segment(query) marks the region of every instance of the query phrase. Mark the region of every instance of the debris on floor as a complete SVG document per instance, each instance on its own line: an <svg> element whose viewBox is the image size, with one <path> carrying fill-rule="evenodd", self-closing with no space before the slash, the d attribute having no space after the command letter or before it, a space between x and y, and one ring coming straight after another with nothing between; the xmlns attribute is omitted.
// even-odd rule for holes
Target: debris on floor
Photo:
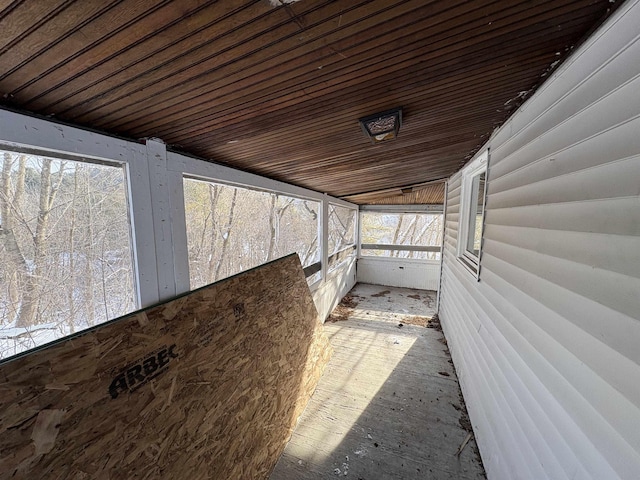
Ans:
<svg viewBox="0 0 640 480"><path fill-rule="evenodd" d="M424 316L406 315L402 317L402 323L404 324L424 327L428 327L431 318Z"/></svg>
<svg viewBox="0 0 640 480"><path fill-rule="evenodd" d="M442 332L442 327L439 320L439 319L437 312L434 316L429 319L427 324L426 327L434 329L440 332Z"/></svg>
<svg viewBox="0 0 640 480"><path fill-rule="evenodd" d="M347 294L340 302L329 316L326 321L333 323L340 321L344 321L348 320L354 309L359 305L359 301L355 299L360 297L357 295L353 295Z"/></svg>
<svg viewBox="0 0 640 480"><path fill-rule="evenodd" d="M391 291L389 290L384 290L370 296L373 297L382 297L387 295L391 293Z"/></svg>

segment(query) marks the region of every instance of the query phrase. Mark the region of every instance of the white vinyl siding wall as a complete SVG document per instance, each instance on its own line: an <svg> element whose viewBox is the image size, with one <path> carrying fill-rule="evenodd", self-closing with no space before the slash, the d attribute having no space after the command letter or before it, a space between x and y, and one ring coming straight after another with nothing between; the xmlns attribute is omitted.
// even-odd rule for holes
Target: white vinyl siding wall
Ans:
<svg viewBox="0 0 640 480"><path fill-rule="evenodd" d="M479 283L456 258L461 174L456 174L449 180L440 314L489 479L640 479L640 3L628 0L484 145L490 148L487 206Z"/></svg>

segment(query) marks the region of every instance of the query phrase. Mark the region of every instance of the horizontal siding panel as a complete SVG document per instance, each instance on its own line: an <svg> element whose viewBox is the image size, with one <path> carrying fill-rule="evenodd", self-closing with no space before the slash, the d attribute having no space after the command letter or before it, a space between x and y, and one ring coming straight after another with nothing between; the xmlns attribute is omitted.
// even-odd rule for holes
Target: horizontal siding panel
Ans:
<svg viewBox="0 0 640 480"><path fill-rule="evenodd" d="M511 408L518 405L517 402L508 401L509 382L504 380L502 384L496 380L496 376L502 377L500 368L492 368L492 358L480 355L475 342L468 342L466 355L478 366L481 373L479 377L494 388L483 389L484 399L480 401L487 404L493 408L486 409L487 419L490 424L496 425L503 422L510 426L508 431L503 433L499 447L504 451L506 460L515 464L524 466L533 478L540 478L544 475L540 464L535 455L530 454L525 456L523 452L532 450L530 439L525 436ZM450 305L457 316L470 309L473 305L462 298L458 305ZM473 331L471 323L459 325L463 328ZM500 406L498 410L494 409L496 405Z"/></svg>
<svg viewBox="0 0 640 480"><path fill-rule="evenodd" d="M500 301L506 294L509 299L509 291L492 281L493 277L489 274L481 292L484 300L480 303L502 334L526 364L527 368L542 381L555 400L541 403L544 408L552 412L558 410L560 415L564 411L576 425L592 439L586 445L572 444L572 447L583 463L589 463L586 459L598 452L598 458L603 459L624 478L636 478L629 475L640 461L637 453L605 417L625 416L626 409L620 408L616 414L608 411L625 405L624 400L609 387L600 390L601 382L581 361L563 348L558 348L558 343L534 323L528 321L526 316L512 304ZM580 377L575 382L581 385L591 385L596 402L607 407L599 411L567 380L572 376ZM601 476L595 472L605 472L608 468L590 464L588 469L595 478L617 478L611 474ZM628 425L633 425L632 421L636 414L635 408ZM492 326L490 322L485 322L483 328ZM530 394L537 395L538 390L530 390ZM560 430L561 435L566 436L564 430Z"/></svg>
<svg viewBox="0 0 640 480"><path fill-rule="evenodd" d="M565 410L579 426L591 438L591 442L622 478L634 479L640 465L640 455L637 450L638 432L636 428L640 414L637 407L619 395L607 382L595 375L585 366L583 361L558 346L554 338L544 334L536 323L530 322L521 324L527 337L509 337L510 342L517 346L518 351L523 348L522 339L526 338L526 342L532 345L538 355L544 358L545 363L536 363L538 356L527 359L527 363L539 378L544 378L544 382ZM519 319L518 311L509 303L509 320ZM500 296L508 292L499 290ZM608 476L595 478L612 478ZM580 339L574 338L574 343Z"/></svg>
<svg viewBox="0 0 640 480"><path fill-rule="evenodd" d="M627 350L628 358L616 348L615 337L606 334L607 327L612 330L623 323L625 319L611 322L603 322L601 318L599 326L593 319L593 314L584 323L578 318L566 318L549 306L539 301L547 296L562 294L565 298L558 303L566 304L576 300L571 292L559 290L549 282L518 270L514 266L489 257L485 268L489 269L485 276L488 285L506 297L512 299L511 304L519 313L510 312L509 320L514 325L521 316L526 318L520 322L522 332L529 332L528 341L533 344L534 335L530 332L535 328L538 333L545 332L536 348L539 352L550 351L549 342L554 342L583 362L579 366L579 370L588 366L590 370L598 375L600 379L589 378L589 382L583 387L585 397L589 397L596 381L601 385L599 392L607 392L612 406L617 396L622 395L632 405L625 405L621 398L617 400L626 408L640 404L640 385L628 382L629 376L634 376L638 366L638 352ZM638 325L629 327L629 321L617 335L625 332L633 338L638 338ZM569 383L578 382L575 370L566 378ZM638 431L629 435L633 442L638 443ZM640 410L635 406L631 411L640 420ZM580 299L588 304L593 303L586 299ZM611 385L602 384L605 378Z"/></svg>
<svg viewBox="0 0 640 480"><path fill-rule="evenodd" d="M525 105L509 121L509 128L502 128L493 136L493 144L497 152L501 147L506 151L510 142L515 142L520 134L526 127L543 128L547 125L542 119L543 115L560 103L565 103L569 93L578 88L601 71L606 75L609 71L608 64L619 55L626 51L629 46L636 43L639 36L637 26L638 22L635 13L625 15L621 15L611 19L589 38L580 50L576 51L558 70L554 75L553 80L545 83ZM630 9L635 9L638 2L636 0L626 2ZM637 56L633 56L634 60L628 62L632 66L637 63ZM592 102L588 97L587 102Z"/></svg>
<svg viewBox="0 0 640 480"><path fill-rule="evenodd" d="M460 189L457 190L459 191L454 192L450 192L447 198L447 203L453 207L454 206L460 204Z"/></svg>
<svg viewBox="0 0 640 480"><path fill-rule="evenodd" d="M582 232L570 232L555 230L545 230L533 228L496 225L486 225L484 237L489 239L546 255L552 257L564 259L621 274L638 278L640 272L637 266L640 265L640 237L624 236L615 236L604 234L594 234Z"/></svg>
<svg viewBox="0 0 640 480"><path fill-rule="evenodd" d="M510 156L499 162L500 156L494 152L493 156L496 160L492 167L492 178L498 178L507 173L526 166L532 161L554 154L600 133L629 121L639 116L640 104L640 96L636 94L640 88L640 77L618 89L588 108L578 113L569 120L549 130Z"/></svg>
<svg viewBox="0 0 640 480"><path fill-rule="evenodd" d="M617 127L602 133L568 149L558 152L551 158L541 158L530 163L521 171L509 172L499 178L492 177L490 188L491 195L497 193L555 177L568 174L597 166L607 162L633 157L640 149L640 135L635 135L640 129L640 119L636 118Z"/></svg>
<svg viewBox="0 0 640 480"><path fill-rule="evenodd" d="M581 171L559 176L546 180L529 184L498 193L492 194L488 197L492 208L501 208L537 204L571 202L621 197L631 197L640 195L640 155L611 163L606 163Z"/></svg>
<svg viewBox="0 0 640 480"><path fill-rule="evenodd" d="M450 184L449 187L447 194L447 198L451 200L457 198L459 199L461 191L461 186L459 182L456 182L456 186L452 188Z"/></svg>
<svg viewBox="0 0 640 480"><path fill-rule="evenodd" d="M451 253L455 252L456 239L451 237L451 236L446 235L448 236L445 236L445 251L450 251Z"/></svg>
<svg viewBox="0 0 640 480"><path fill-rule="evenodd" d="M457 237L458 231L458 222L457 218L455 219L456 220L452 219L446 221L445 227L450 234L455 238Z"/></svg>
<svg viewBox="0 0 640 480"><path fill-rule="evenodd" d="M562 348L552 348L558 345L553 338L547 335L537 326L527 321L526 317L512 305L501 300L505 291L492 289L488 282L483 282L482 290L467 290L456 296L454 303L464 304L467 296L474 298L477 303L476 309L483 313L468 314L465 309L465 320L472 319L472 327L481 337L484 333L494 338L502 336L521 358L517 361L511 357L510 362L519 363L523 361L527 369L521 366L519 373L524 376L526 370L530 370L535 377L542 380L556 400L540 402L546 412L554 412L556 408L561 416L563 407L574 423L582 430L590 434L594 440L587 445L573 444L573 448L578 450L582 462L588 462L593 455L606 458L623 478L636 479L631 475L634 467L640 466L640 456L602 416L568 381L553 365L561 364L565 370L576 376L588 371L580 360ZM593 375L585 382L584 378L578 379L591 386L600 404L609 405L604 410L609 416L624 415L625 409L621 408L612 413L620 403L615 400L620 398L610 388L598 389L598 377ZM588 471L596 478L617 478L609 468L594 463L589 465ZM469 281L463 278L469 274L464 271L456 271L460 286ZM540 385L528 390L528 395L540 395ZM480 326L476 326L476 315L483 316ZM531 478L554 478L550 474ZM547 346L540 350L535 348L534 344ZM636 424L631 418L627 430ZM564 428L560 432L565 438L567 434ZM491 349L486 355L495 355ZM607 396L613 392L613 400ZM552 434L546 430L545 435ZM559 421L556 417L554 424Z"/></svg>
<svg viewBox="0 0 640 480"><path fill-rule="evenodd" d="M474 334L463 321L456 324L452 322L446 331L464 340L465 356L464 360L459 359L457 355L453 355L455 361L460 362L464 361L470 365L469 379L465 378L464 383L469 384L481 384L486 383L488 388L482 388L482 391L494 392L494 397L498 395L501 389L508 388L518 383L518 378L514 374L507 376L499 367L495 366L497 362L506 363L505 356L499 353L490 338L486 343L482 342L479 349L478 342L474 341ZM544 414L544 409L537 404L531 406L523 406L522 413L518 415L517 419L524 419L530 432L547 427L554 428L550 421ZM499 467L506 467L498 463L507 455L508 449L500 447L501 456L493 455L489 460L493 478L513 478L511 471L520 466L510 466L509 470L497 472ZM574 456L559 448L555 451L566 454L556 456L570 464L570 469L582 479L588 479L592 478L581 464L574 461ZM551 473L554 479L570 478L561 470L562 466L550 451L539 455L551 460L546 462L546 471ZM550 449L543 437L533 435L529 433L526 438L534 445L533 452ZM481 405L481 412L475 415L487 420L486 424L491 424L492 420L502 424L504 418L491 419L490 415L484 412L495 410L495 400L493 405L487 406ZM492 349L495 353L495 357L502 357L496 360L493 356L484 361L481 352L487 349ZM486 371L492 372L490 377L499 376L504 380L500 383L492 382L486 378ZM446 311L445 315L449 317L459 316L459 311L454 308L452 312ZM513 398L506 397L504 401L507 405L519 405ZM480 442L490 442L482 434L476 438ZM473 407L467 406L475 414L478 408L474 403ZM496 432L491 431L490 437L496 438ZM492 427L488 426L484 430L488 430ZM563 440L558 434L558 440ZM493 444L499 443L494 439Z"/></svg>
<svg viewBox="0 0 640 480"><path fill-rule="evenodd" d="M449 191L455 190L455 189L460 187L462 177L461 172L456 172L456 173L452 175L448 181Z"/></svg>
<svg viewBox="0 0 640 480"><path fill-rule="evenodd" d="M524 249L490 240L485 240L483 254L492 255L542 278L548 279L557 285L579 294L632 317L638 317L640 310L640 279L621 275L605 270L562 259L550 257L533 251Z"/></svg>
<svg viewBox="0 0 640 480"><path fill-rule="evenodd" d="M541 382L536 370L540 368L544 369L548 364L532 346L494 306L494 299L500 296L486 287L484 292L459 291L452 303L456 305L467 305L467 298L473 298L476 303L471 305L471 314L467 308L459 310L458 315L463 318L460 323L469 325L472 337L477 337L477 341L487 344L483 357L496 357L501 352L507 358L500 369L507 372L513 369L515 373L510 376L510 383L518 382L527 386L510 402L524 404L528 410L539 412L537 423L544 424L544 417L550 418L542 437L550 444L554 446L554 451L562 453L562 445L566 442L579 451L573 451L567 448L560 457L562 462L569 463L573 470L583 462L594 479L615 477L615 475L599 453L595 453L592 445L583 445L585 435L571 418L567 418L551 394ZM456 267L454 271L460 286L469 282L467 272ZM480 326L475 326L471 319L477 315L485 316ZM520 478L555 478L548 473L538 476ZM547 375L559 377L558 372L547 372ZM570 390L564 396L570 398L575 394ZM527 435L536 435L536 430L530 430ZM555 383L564 387L561 378ZM548 459L542 457L541 462L547 463ZM449 325L445 314L445 325ZM514 313L509 312L508 319Z"/></svg>
<svg viewBox="0 0 640 480"><path fill-rule="evenodd" d="M492 209L489 202L486 214L486 224L539 228L550 230L564 230L570 232L589 232L622 236L627 235L640 236L640 197L630 197L558 204L535 205L498 209ZM598 219L596 224L593 219Z"/></svg>
<svg viewBox="0 0 640 480"><path fill-rule="evenodd" d="M535 122L528 125L504 143L499 145L495 151L499 158L506 158L528 143L539 137L550 127L559 125L605 96L620 85L634 79L640 72L635 60L638 46L638 38L635 38L632 42L608 59L600 68L584 79L573 89L566 94L561 101L554 104L540 115Z"/></svg>

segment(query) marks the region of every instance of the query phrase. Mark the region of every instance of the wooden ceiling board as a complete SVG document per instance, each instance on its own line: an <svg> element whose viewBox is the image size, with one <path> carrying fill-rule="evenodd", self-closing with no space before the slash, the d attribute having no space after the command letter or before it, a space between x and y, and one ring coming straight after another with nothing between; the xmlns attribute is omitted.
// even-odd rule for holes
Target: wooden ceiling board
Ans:
<svg viewBox="0 0 640 480"><path fill-rule="evenodd" d="M485 95L482 99L474 95L473 84L469 87L464 74L462 75L460 84L452 79L447 79L443 84L444 91L439 97L409 97L415 104L425 103L426 112L420 118L413 122L406 122L413 112L405 107L403 134L409 129L418 126L429 126L447 120L441 116L448 112L459 115L464 114L464 110L475 104L481 104L486 110L486 94L498 93L502 99L505 85L501 69L488 68L484 74L484 80L493 80L484 91ZM218 133L225 136L216 139L216 145L220 145L219 150L224 151L226 147L232 150L237 147L221 145L221 140L231 141L241 139L249 144L268 145L269 139L282 146L286 146L277 135L281 134L292 142L296 142L296 137L302 133L307 124L303 125L298 124L300 117L292 118L291 112L281 114L266 125L275 125L262 137L259 131L259 126L254 124L253 130L245 131L240 128L234 129L228 128ZM362 137L357 120L347 117L344 122L332 124L329 122L332 112L323 107L322 102L316 102L317 110L313 110L313 114L307 120L312 121L317 130L316 137L304 145L308 146L322 141L322 136L335 133L348 134L358 133L358 141L368 144L368 139ZM530 78L536 75L539 68L539 61L530 69L523 73ZM353 111L353 116L357 115L360 103L355 102L356 107ZM202 139L195 139L196 145L201 140L207 140L207 135L205 131ZM413 141L422 142L424 138L413 138ZM470 93L469 97L461 97L465 93ZM392 149L394 145L388 144L386 148ZM350 104L343 104L342 107L346 109Z"/></svg>
<svg viewBox="0 0 640 480"><path fill-rule="evenodd" d="M339 69L342 76L350 73L343 61L348 55L335 47L337 41L345 37L343 29L328 35L316 39L311 42L319 48L309 54L311 46L309 42L298 46L284 55L272 56L268 58L260 58L257 64L253 59L248 59L247 67L238 70L236 65L231 66L228 76L220 76L215 83L207 82L202 85L195 85L194 89L181 93L178 97L172 96L160 99L152 98L153 105L164 110L169 107L174 106L186 115L192 116L199 110L206 110L209 106L203 106L200 100L208 102L220 110L234 99L241 99L244 105L253 98L261 98L269 94L276 95L281 92L289 92L293 88L301 89L309 86L302 84L303 77L309 78L311 82L327 82L318 77L327 77L327 73L331 71L332 61L339 64L332 70ZM147 120L134 111L133 118L127 118L126 122L132 122L140 128L141 124L135 122L135 118ZM378 35L374 31L371 37L360 43L367 43ZM242 89L258 86L250 92ZM221 104L216 100L224 97L225 103ZM366 22L355 23L354 28ZM332 41L330 48L325 45ZM264 80L274 81L269 84ZM415 11L409 13L415 16ZM307 33L304 38L310 38ZM347 52L350 57L353 52ZM347 39L354 38L347 35ZM366 57L370 58L371 52ZM377 55L382 54L378 50ZM121 121L116 125L122 125ZM107 126L112 126L110 122Z"/></svg>
<svg viewBox="0 0 640 480"><path fill-rule="evenodd" d="M346 17L352 15L357 18L364 16L363 23L371 15L372 5L366 4L359 9L351 10L340 16L340 12L344 10L340 3L334 3L319 11L313 11L304 17L305 24L313 25L305 33L304 37L300 37L300 27L289 20L276 29L266 30L261 34L238 46L215 56L215 64L197 65L188 71L180 72L177 78L186 80L180 86L180 91L189 89L194 85L208 84L211 80L208 75L213 75L216 79L225 77L230 73L244 70L256 62L261 63L272 58L289 55L289 49L298 48L302 40L319 33L323 34L335 27L331 23L339 21L341 16ZM144 84L144 90L137 90L133 98L137 100L144 100L152 95L157 97L162 95L169 90L168 95L175 95L175 88L167 87L158 83L152 79L148 84ZM131 108L130 99L122 96L113 98L102 98L98 100L99 106L108 104L107 100L115 101L119 108ZM303 49L298 49L299 54L308 55L314 50L305 42ZM103 113L97 107L85 114L89 117ZM320 18L324 18L328 15L329 20L312 27ZM388 2L379 0L373 4L379 8ZM247 27L249 33L255 29L255 25L251 25ZM126 89L133 90L136 85L127 85ZM411 7L415 8L421 2L416 1ZM218 72L217 67L228 67L230 64L231 68L221 68ZM81 120L85 117L81 116L77 118Z"/></svg>
<svg viewBox="0 0 640 480"><path fill-rule="evenodd" d="M176 21L176 17L157 35L144 34L147 30L144 25L135 25L135 29L126 30L108 39L113 53L95 65L86 65L94 53L91 49L82 56L67 63L67 68L72 68L76 74L71 78L66 80L63 72L56 71L41 80L48 82L48 88L44 90L35 83L29 90L19 93L23 95L27 106L34 108L51 108L56 107L61 111L78 104L84 100L103 93L107 87L116 88L122 82L131 81L149 70L157 69L177 58L188 53L199 42L214 38L220 30L220 23L235 27L239 21L248 21L260 14L253 5L249 8L239 9L242 2L234 1L224 2L223 5L211 5L201 0L187 0L180 3L181 8L194 7L180 20ZM136 41L127 41L126 35L138 35ZM107 44L100 48L109 48Z"/></svg>
<svg viewBox="0 0 640 480"><path fill-rule="evenodd" d="M407 193L402 193L401 189L396 189L392 191L387 190L379 192L374 192L351 196L346 198L349 201L361 204L376 205L400 205L423 204L444 204L444 198L445 186L444 182L439 182L433 184L413 187L411 191Z"/></svg>
<svg viewBox="0 0 640 480"><path fill-rule="evenodd" d="M452 46L447 44L446 40L450 36L448 31L442 31L446 39L439 42L437 38L429 37L430 42L415 42L402 49L382 43L361 54L365 61L356 63L359 57L349 50L339 50L339 55L330 51L332 57L340 59L339 65L331 73L325 64L326 58L321 60L322 69L318 71L318 62L313 62L310 72L286 82L286 75L280 74L277 83L268 86L276 92L251 89L243 90L237 81L226 85L231 90L228 95L224 95L225 103L216 102L191 104L182 102L186 94L182 94L178 100L178 110L183 113L177 117L173 110L165 110L173 103L173 99L154 100L165 112L173 114L171 119L164 119L161 124L172 126L176 119L184 119L189 126L193 120L198 120L198 111L207 112L205 117L216 118L224 118L226 124L243 111L253 115L263 112L267 101L272 101L276 109L289 97L297 99L326 94L328 87L332 85L334 91L343 89L351 83L366 92L360 85L367 77L367 73L386 82L391 81L382 76L389 74L395 80L393 76L416 64L416 57L423 63L429 59L429 70L439 67L438 60L445 55L450 54L444 58L459 65L466 60L457 52L465 47L464 55L468 58L478 58L479 49L495 52L496 47L503 46L504 39L493 34L491 39L485 40L479 45L473 45L471 50L460 42ZM125 128L152 128L157 126L144 117L147 123L138 124L134 122L125 124ZM208 94L215 95L214 100L220 95L220 88L225 85L211 85ZM416 26L422 30L434 21L428 16L426 24L421 23ZM107 128L123 126L116 123L111 122L100 124ZM537 27L538 28L526 37L538 37L541 27ZM518 38L522 44L527 45L527 38ZM238 112L232 117L228 116L229 111ZM253 83L264 83L250 77ZM242 103L231 102L234 97ZM345 75L352 75L346 83ZM290 67L289 72L299 71ZM254 103L248 102L255 98ZM108 119L103 117L102 122ZM372 35L376 36L375 30Z"/></svg>
<svg viewBox="0 0 640 480"><path fill-rule="evenodd" d="M383 190L391 203L432 200L437 195L429 190L398 196L397 188L447 177L459 169L490 135L577 45L621 3L604 0L452 0L448 2L417 0L360 0L349 2L306 0L274 7L269 0L212 0L0 1L0 94L5 105L131 138L160 137L176 149L235 167L359 202L387 200L358 194ZM404 124L396 141L373 146L359 128L357 118L402 105Z"/></svg>
<svg viewBox="0 0 640 480"><path fill-rule="evenodd" d="M353 102L357 101L362 102L361 95L376 99L379 98L377 88L392 92L411 90L416 90L415 82L424 87L426 81L419 76L422 72L410 69L399 78L397 74L391 73L376 84L353 81L349 90L350 83L344 82L341 90L335 90L328 93L324 90L317 93L306 89L304 98L312 97L320 99L316 104L326 111L326 100L330 100L332 105L342 105L337 101L345 96L344 91L358 95L354 100L352 96L347 97ZM212 113L208 113L206 117L198 119L190 118L189 123L183 128L188 128L188 124L192 125L194 120L206 120L211 117L210 124L203 124L199 129L205 131L223 124L228 125L239 121L243 126L248 119L258 116L262 118L265 114L273 111L281 113L282 108L289 106L297 109L299 102L297 98L288 103L286 97L274 100L268 105L263 104L256 108L250 108L241 110L230 115L216 116ZM301 114L309 115L310 110L306 108L299 108ZM407 85L404 79L418 79L412 84ZM396 80L397 84L389 86L390 79ZM226 127L217 133L224 133L230 127ZM272 125L281 125L270 120L267 122ZM244 113L245 116L239 119L236 117ZM175 124L168 129L178 128ZM548 65L548 55L544 64ZM407 67L403 65L403 71L407 71ZM360 107L361 112L368 111ZM158 133L168 133L162 130ZM504 72L500 72L503 77ZM290 114L285 115L290 118ZM252 124L250 129L254 128Z"/></svg>

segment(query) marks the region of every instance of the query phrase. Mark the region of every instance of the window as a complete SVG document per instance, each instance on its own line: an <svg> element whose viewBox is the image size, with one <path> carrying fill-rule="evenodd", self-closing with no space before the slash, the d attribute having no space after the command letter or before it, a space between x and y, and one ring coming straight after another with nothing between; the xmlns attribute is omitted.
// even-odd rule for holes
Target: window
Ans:
<svg viewBox="0 0 640 480"><path fill-rule="evenodd" d="M487 178L488 151L485 151L463 170L462 177L461 207L459 228L458 251L458 258L478 279L482 242L483 224Z"/></svg>
<svg viewBox="0 0 640 480"><path fill-rule="evenodd" d="M308 267L320 261L319 236L320 202L283 195L274 192L262 191L194 179L184 178L184 192L190 279L191 289L197 288L297 251L303 267ZM312 283L318 278L317 274L308 278L308 282Z"/></svg>
<svg viewBox="0 0 640 480"><path fill-rule="evenodd" d="M426 213L398 213L368 212L362 211L361 216L361 256L368 256L407 258L430 260L439 260L442 241L442 214Z"/></svg>
<svg viewBox="0 0 640 480"><path fill-rule="evenodd" d="M355 250L356 238L356 218L357 210L337 205L328 204L328 247L329 271L333 270L346 261L351 257Z"/></svg>
<svg viewBox="0 0 640 480"><path fill-rule="evenodd" d="M131 240L125 174L123 166L89 163L0 150L0 359L5 358L128 313L137 307L134 283Z"/></svg>

